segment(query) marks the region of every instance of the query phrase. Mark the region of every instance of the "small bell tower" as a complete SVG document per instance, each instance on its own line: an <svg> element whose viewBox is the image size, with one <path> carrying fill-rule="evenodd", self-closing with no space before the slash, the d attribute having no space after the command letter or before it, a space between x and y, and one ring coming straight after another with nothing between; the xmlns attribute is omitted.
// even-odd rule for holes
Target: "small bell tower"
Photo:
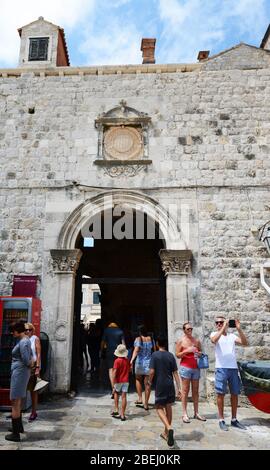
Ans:
<svg viewBox="0 0 270 470"><path fill-rule="evenodd" d="M46 68L51 67L68 66L70 65L64 30L58 26L45 20L40 16L37 20L18 29L21 41L19 60L19 67L39 67Z"/></svg>

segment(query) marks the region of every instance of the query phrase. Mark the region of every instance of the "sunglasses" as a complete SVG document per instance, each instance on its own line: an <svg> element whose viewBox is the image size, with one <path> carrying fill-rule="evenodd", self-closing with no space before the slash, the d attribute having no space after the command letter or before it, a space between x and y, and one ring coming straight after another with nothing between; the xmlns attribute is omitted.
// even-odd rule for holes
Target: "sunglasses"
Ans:
<svg viewBox="0 0 270 470"><path fill-rule="evenodd" d="M192 331L194 329L192 328L187 328L186 331Z"/></svg>
<svg viewBox="0 0 270 470"><path fill-rule="evenodd" d="M219 324L224 324L224 321L217 321L215 322L217 326Z"/></svg>
<svg viewBox="0 0 270 470"><path fill-rule="evenodd" d="M25 332L34 331L31 329L25 329Z"/></svg>

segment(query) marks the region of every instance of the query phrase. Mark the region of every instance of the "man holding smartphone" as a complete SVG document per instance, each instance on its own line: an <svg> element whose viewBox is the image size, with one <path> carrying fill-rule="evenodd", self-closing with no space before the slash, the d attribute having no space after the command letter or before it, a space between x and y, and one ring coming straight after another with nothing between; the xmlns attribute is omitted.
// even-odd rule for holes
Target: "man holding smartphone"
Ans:
<svg viewBox="0 0 270 470"><path fill-rule="evenodd" d="M215 368L215 386L217 397L217 402L219 418L219 425L221 430L228 431L228 427L225 422L224 417L224 397L227 391L227 384L229 386L231 397L231 404L232 414L231 425L236 428L242 429L246 429L237 419L237 415L238 395L240 394L241 384L239 376L235 349L235 345L247 346L248 342L246 337L240 327L240 320L227 320L222 316L217 317L215 322L217 330L216 332L212 332L210 336L212 344L215 344L215 357L216 361ZM239 336L227 332L228 327L236 327Z"/></svg>

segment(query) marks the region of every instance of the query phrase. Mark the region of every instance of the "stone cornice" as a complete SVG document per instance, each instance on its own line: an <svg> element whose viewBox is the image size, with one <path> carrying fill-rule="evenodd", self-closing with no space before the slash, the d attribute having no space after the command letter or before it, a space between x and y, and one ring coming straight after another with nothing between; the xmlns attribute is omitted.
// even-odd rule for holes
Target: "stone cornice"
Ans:
<svg viewBox="0 0 270 470"><path fill-rule="evenodd" d="M127 65L105 66L81 67L62 67L40 68L22 68L0 69L0 77L4 78L8 78L32 75L36 77L57 76L61 77L79 75L79 76L92 75L110 75L133 74L156 73L156 74L167 73L180 73L200 71L202 66L199 62L194 64L151 64Z"/></svg>
<svg viewBox="0 0 270 470"><path fill-rule="evenodd" d="M148 159L127 160L108 160L96 159L93 163L99 166L109 167L116 166L120 166L139 165L148 165L152 164L152 160Z"/></svg>
<svg viewBox="0 0 270 470"><path fill-rule="evenodd" d="M187 275L189 271L191 264L192 252L189 250L172 250L160 249L159 254L162 265L162 269L166 275L171 274L183 274Z"/></svg>
<svg viewBox="0 0 270 470"><path fill-rule="evenodd" d="M70 273L75 274L77 270L82 253L80 249L72 249L68 250L62 249L51 249L50 252L52 260L52 269L55 274L65 274Z"/></svg>

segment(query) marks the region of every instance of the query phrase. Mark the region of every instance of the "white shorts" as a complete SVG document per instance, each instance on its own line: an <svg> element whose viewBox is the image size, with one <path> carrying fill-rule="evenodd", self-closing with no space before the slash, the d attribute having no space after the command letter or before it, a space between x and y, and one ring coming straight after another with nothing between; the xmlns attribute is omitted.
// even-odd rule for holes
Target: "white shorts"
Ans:
<svg viewBox="0 0 270 470"><path fill-rule="evenodd" d="M122 392L127 393L128 391L129 386L129 382L124 382L126 383L117 383L114 385L114 389L117 393L121 393Z"/></svg>

